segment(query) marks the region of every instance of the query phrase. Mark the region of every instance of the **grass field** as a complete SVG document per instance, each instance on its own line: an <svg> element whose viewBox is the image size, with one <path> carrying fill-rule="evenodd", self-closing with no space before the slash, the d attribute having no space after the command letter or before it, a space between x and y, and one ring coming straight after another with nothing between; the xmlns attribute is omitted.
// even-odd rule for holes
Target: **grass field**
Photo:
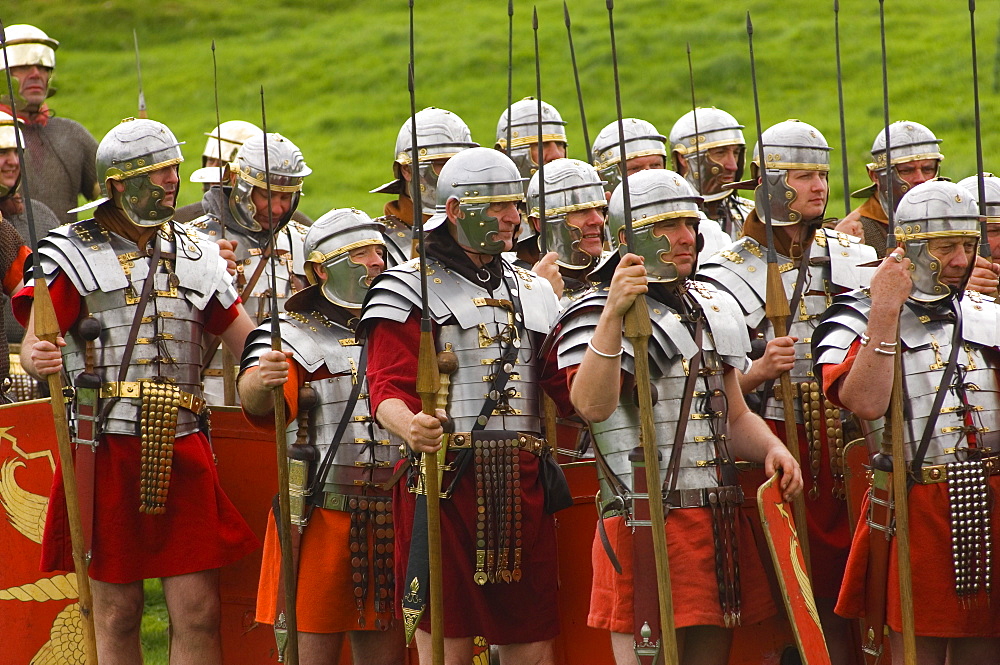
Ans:
<svg viewBox="0 0 1000 665"><path fill-rule="evenodd" d="M378 213L386 197L366 192L389 179L395 134L410 110L406 89L407 3L402 0L298 0L294 3L175 0L154 3L141 0L7 0L2 11L5 23L33 22L61 41L56 82L61 92L50 102L56 113L79 120L99 138L121 118L135 114L137 95L132 29L139 33L145 94L151 117L167 122L187 144L185 175L199 164L206 133L215 123L210 42L216 40L221 117L260 121L260 86L265 88L269 129L285 134L300 146L315 173L308 180L302 209L314 218L332 207L353 206ZM835 147L830 213L842 210L833 1L798 0L709 3L702 0L619 0L615 11L625 114L647 118L666 135L675 119L691 108L685 44L691 45L698 102L728 109L747 126L748 141L755 136L744 15L748 8L753 14L763 124L795 117L815 124ZM945 174L958 179L975 171L969 16L965 0L905 3L886 1L891 117L924 122L944 140ZM504 0L416 0L416 78L418 107L434 105L454 110L466 120L480 144L493 144L496 121L506 105L507 18ZM851 186L863 184L870 143L883 122L877 1L841 0L840 18ZM603 0L569 0L591 137L615 117L607 15ZM560 0L538 1L544 98L557 106L569 124L570 156L585 156ZM1000 171L997 35L1000 3L978 3L977 20L986 166ZM530 3L515 2L514 99L531 94L535 90ZM181 204L199 199L199 189L189 184L181 190Z"/></svg>
<svg viewBox="0 0 1000 665"><path fill-rule="evenodd" d="M314 218L333 207L353 206L379 214L386 197L366 193L390 178L395 135L410 109L406 88L408 4L402 0L311 0L246 2L189 0L6 0L0 13L5 24L32 22L60 41L56 82L60 93L49 101L57 114L81 121L98 139L122 118L136 114L137 91L132 32L138 31L149 116L168 123L185 145L184 176L199 165L206 132L215 125L211 42L216 41L221 118L260 121L260 87L266 90L268 127L298 143L312 169L301 208ZM749 0L742 3L695 0L618 0L615 13L625 114L645 118L667 134L674 120L691 108L685 45L690 42L698 103L728 109L746 125L748 142L755 137L744 12L753 12L762 120L766 126L793 116L816 125L835 148L829 214L843 214L833 0ZM965 0L929 0L923 3L886 1L891 118L921 121L943 138L944 174L957 180L975 171L969 17ZM497 119L506 106L507 20L505 0L416 0L416 78L418 107L434 105L454 110L468 122L476 141L492 146ZM883 124L878 11L875 0L841 0L840 18L851 187L863 186L871 141ZM614 96L605 1L569 0L591 138L614 117ZM556 105L569 124L570 157L586 157L560 0L538 0L544 99ZM981 2L977 14L985 168L1000 171L1000 77L997 48L1000 2ZM535 93L530 3L515 1L514 100ZM148 663L166 663L165 614L158 582L149 582L144 637ZM200 199L200 187L182 186L180 204Z"/></svg>

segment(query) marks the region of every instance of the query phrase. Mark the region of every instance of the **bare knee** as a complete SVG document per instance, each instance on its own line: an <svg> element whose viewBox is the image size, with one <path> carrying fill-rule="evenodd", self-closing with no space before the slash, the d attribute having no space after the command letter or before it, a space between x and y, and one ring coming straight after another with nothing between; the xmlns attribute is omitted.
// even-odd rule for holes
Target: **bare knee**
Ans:
<svg viewBox="0 0 1000 665"><path fill-rule="evenodd" d="M164 594L173 630L178 633L218 633L221 623L221 602L218 589L216 570L163 579Z"/></svg>
<svg viewBox="0 0 1000 665"><path fill-rule="evenodd" d="M141 583L119 584L92 581L95 624L104 635L114 638L137 636L140 630L143 611L143 592Z"/></svg>

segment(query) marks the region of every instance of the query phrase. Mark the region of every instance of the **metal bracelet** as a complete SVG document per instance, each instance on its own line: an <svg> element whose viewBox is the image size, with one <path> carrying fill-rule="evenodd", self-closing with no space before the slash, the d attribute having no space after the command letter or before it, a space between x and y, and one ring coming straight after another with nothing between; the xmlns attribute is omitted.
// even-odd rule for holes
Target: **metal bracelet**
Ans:
<svg viewBox="0 0 1000 665"><path fill-rule="evenodd" d="M860 337L860 342L861 346L868 346L871 340L870 336L863 332Z"/></svg>
<svg viewBox="0 0 1000 665"><path fill-rule="evenodd" d="M877 355L878 354L889 356L893 356L896 355L896 351L888 351L882 348L875 348L874 351Z"/></svg>
<svg viewBox="0 0 1000 665"><path fill-rule="evenodd" d="M595 348L591 341L588 341L588 346L591 351L597 355L604 358L616 358L620 357L623 353L625 347L621 347L617 353L610 354L602 352Z"/></svg>

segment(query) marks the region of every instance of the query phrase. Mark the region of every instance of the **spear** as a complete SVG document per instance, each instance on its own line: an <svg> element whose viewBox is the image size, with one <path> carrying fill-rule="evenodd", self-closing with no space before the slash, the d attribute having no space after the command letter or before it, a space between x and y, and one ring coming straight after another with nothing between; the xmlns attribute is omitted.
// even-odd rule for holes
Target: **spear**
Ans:
<svg viewBox="0 0 1000 665"><path fill-rule="evenodd" d="M275 386L273 396L278 472L278 486L279 514L275 516L281 551L281 573L284 584L285 610L284 623L287 630L287 641L284 646L284 661L290 665L297 665L298 659L296 604L296 590L297 582L292 547L289 480L286 433L287 425L283 386ZM270 281L270 321L272 350L282 351L278 307L275 250L275 237L276 231L273 215L264 89L262 85L260 89L266 195L268 205ZM277 633L282 616L275 619L275 629Z"/></svg>
<svg viewBox="0 0 1000 665"><path fill-rule="evenodd" d="M850 199L849 173L847 147L843 85L840 45L839 20L839 0L834 0L835 28L835 43L839 110L841 155L842 159L843 195L846 215L850 214L852 209Z"/></svg>
<svg viewBox="0 0 1000 665"><path fill-rule="evenodd" d="M769 187L766 170L767 161L761 123L753 42L753 24L748 10L746 20L756 124L758 139L758 152L760 163L760 189L763 197L756 197L759 208L763 210L765 218L767 253L767 280L765 314L772 326L775 337L787 336L787 323L790 313L787 297L779 270L774 240ZM794 389L788 371L780 375L781 400L783 408L786 445L796 461L800 462L797 425L795 417ZM811 575L811 564L804 495L800 494L793 501L793 516L796 523L804 560ZM800 266L801 271L808 266Z"/></svg>
<svg viewBox="0 0 1000 665"><path fill-rule="evenodd" d="M512 140L511 113L512 97L512 71L513 67L512 63L513 57L513 15L514 13L513 0L508 0L508 53L507 104L506 153L509 158L512 153L512 148L511 144ZM411 3L411 37L412 35L412 1ZM411 49L411 64L412 62L412 47Z"/></svg>
<svg viewBox="0 0 1000 665"><path fill-rule="evenodd" d="M224 403L228 406L236 405L236 383L235 376L232 370L236 363L233 355L227 348L223 348L223 354L222 358L223 372ZM216 44L213 38L211 45L213 68L213 82L215 113L217 122L216 135L220 162L225 161L223 156L221 122L220 118L216 50ZM221 240L226 240L226 225L223 221L220 225L220 236ZM220 165L219 170L220 186L224 175L224 166Z"/></svg>
<svg viewBox="0 0 1000 665"><path fill-rule="evenodd" d="M138 118L143 119L148 118L143 89L140 58L139 47L136 30L133 29L134 46L138 83Z"/></svg>
<svg viewBox="0 0 1000 665"><path fill-rule="evenodd" d="M903 437L903 395L901 357L902 348L900 338L897 332L893 385L890 397L891 448L894 467L892 478L896 528L895 535L897 542L897 563L902 621L903 657L905 665L916 665L916 651L910 551L910 542L906 458ZM884 0L879 0L881 55L886 166L887 176L892 167L886 42L885 37ZM894 213L896 203L893 199L893 190L890 184L887 191L888 201L887 216L889 237L886 247L892 247L894 240Z"/></svg>
<svg viewBox="0 0 1000 665"><path fill-rule="evenodd" d="M689 71L689 77L692 114L694 125L695 136L694 149L695 162L697 163L697 154L699 150L701 139L698 126L696 99L690 43L688 42L686 46L687 59ZM699 169L696 180L698 188L698 194L701 195L702 191L702 175ZM687 168L694 169L693 165L689 163Z"/></svg>
<svg viewBox="0 0 1000 665"><path fill-rule="evenodd" d="M540 255L544 256L548 250L547 236L545 230L546 219L545 210L545 185L544 172L545 166L543 128L541 80L538 35L538 25L537 6L533 10L532 24L534 39L537 122L537 155L539 186L539 230L538 234Z"/></svg>
<svg viewBox="0 0 1000 665"><path fill-rule="evenodd" d="M583 138L587 155L587 162L592 165L593 161L592 147L590 140L585 111L584 102L575 52L572 31L570 14L566 0L563 1L564 12L564 20L567 31L572 64L580 112Z"/></svg>
<svg viewBox="0 0 1000 665"><path fill-rule="evenodd" d="M440 510L440 486L438 453L421 455L424 466L424 484L426 503L429 594L431 617L432 665L444 665L444 624ZM422 215L415 215L414 222L417 240L421 296L421 313L416 390L421 399L422 413L436 416L437 395L441 382L431 324L427 280L427 263ZM413 168L411 179L411 195L416 210L421 209L422 201L419 180L415 174L419 155L417 133L414 73L415 66L413 14L414 0L409 0L409 61L408 84L411 112L411 161ZM510 105L508 105L508 132L510 132ZM512 16L512 1L509 12Z"/></svg>
<svg viewBox="0 0 1000 665"><path fill-rule="evenodd" d="M62 376L61 372L54 372L47 377L62 474L71 541L72 555L78 590L78 603L82 624L85 665L97 665L98 661L90 580L87 569L90 553L85 551L84 534L81 517L74 461L67 419ZM33 326L37 339L55 344L60 331L41 261L36 259L32 263L32 276L34 285ZM3 51L7 87L10 98L11 114L14 119L15 137L30 245L37 258L38 242L21 135L17 127L17 110L10 69L4 23L0 19L0 47Z"/></svg>
<svg viewBox="0 0 1000 665"><path fill-rule="evenodd" d="M974 100L975 134L976 141L977 175L979 211L981 219L981 238L979 250L980 255L986 258L991 258L991 250L987 233L985 190L985 183L983 177L984 166L981 127L980 104L978 80L978 61L976 39L975 14L975 0L969 0L970 29L971 37L972 69Z"/></svg>
<svg viewBox="0 0 1000 665"><path fill-rule="evenodd" d="M652 329L644 294L639 294L624 319L624 336L632 343L640 423L640 442L644 460L654 556L660 624L660 640L666 664L672 665L679 662L672 604L672 594L665 529L659 459L652 410L651 384L648 360L648 342ZM615 0L605 0L608 11L619 139L621 185L623 196L626 244L630 252L635 246L627 168L627 162L613 13Z"/></svg>

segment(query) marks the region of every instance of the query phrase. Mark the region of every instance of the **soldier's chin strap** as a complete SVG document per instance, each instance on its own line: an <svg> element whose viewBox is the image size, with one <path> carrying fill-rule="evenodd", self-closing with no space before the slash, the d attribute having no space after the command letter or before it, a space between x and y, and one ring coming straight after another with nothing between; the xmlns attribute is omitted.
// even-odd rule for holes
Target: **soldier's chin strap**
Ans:
<svg viewBox="0 0 1000 665"><path fill-rule="evenodd" d="M962 306L960 301L956 299L951 299L955 320L949 356L942 378L920 440L918 447L914 453L910 467L912 472L909 476L909 483L912 484L921 467L935 429L937 417L940 413L945 396L952 387L951 382L957 368L957 361L958 351L962 341ZM902 339L896 353L902 353ZM901 467L896 466L897 471L905 471L905 466Z"/></svg>

